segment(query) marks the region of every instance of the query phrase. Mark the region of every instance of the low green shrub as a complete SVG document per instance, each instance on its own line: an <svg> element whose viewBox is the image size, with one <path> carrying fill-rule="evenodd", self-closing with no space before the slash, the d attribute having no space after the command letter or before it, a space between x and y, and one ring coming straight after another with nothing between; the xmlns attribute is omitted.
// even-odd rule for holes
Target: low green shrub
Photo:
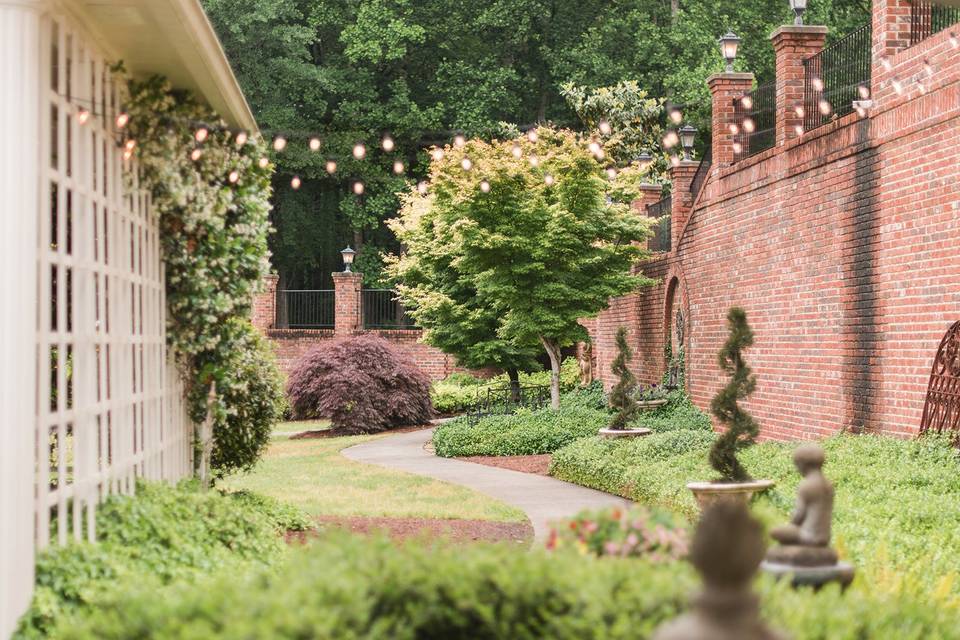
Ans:
<svg viewBox="0 0 960 640"><path fill-rule="evenodd" d="M307 528L310 523L305 514L271 499L244 492L225 494L215 491L201 492L193 481L174 487L158 483L139 483L136 496L112 496L97 509L97 543L74 543L42 552L37 559L35 596L31 608L23 618L17 636L23 638L44 637L59 620L73 612L96 608L116 591L123 592L135 583L147 583L153 588L176 581L192 581L203 575L233 564L245 566L271 564L282 558L285 547L280 534L288 528Z"/></svg>
<svg viewBox="0 0 960 640"><path fill-rule="evenodd" d="M610 417L607 412L587 407L568 404L555 411L548 408L532 411L522 410L510 415L484 417L478 421L461 418L440 425L433 434L433 442L437 455L445 457L483 455L497 456L520 455L532 455L550 453L577 439L596 434L599 429L605 426Z"/></svg>
<svg viewBox="0 0 960 640"><path fill-rule="evenodd" d="M642 559L597 558L573 553L522 552L505 546L431 546L410 544L398 547L386 540L331 535L292 555L289 562L274 570L260 570L244 575L231 571L198 584L180 584L158 592L141 588L126 595L117 594L96 610L63 622L56 635L67 640L202 638L206 640L245 638L386 638L406 640L425 638L464 639L648 639L658 626L684 609L698 582L686 562L655 564ZM765 619L797 640L930 639L956 638L960 622L956 608L936 598L911 596L897 597L871 591L869 582L859 579L843 594L834 586L816 592L793 589L764 577L757 584Z"/></svg>
<svg viewBox="0 0 960 640"><path fill-rule="evenodd" d="M582 512L573 518L562 521L551 527L546 545L549 550L572 548L582 553L588 552L596 556L631 557L643 557L653 562L677 560L688 555L689 535L686 522L673 513L662 509L636 506L628 510L617 508Z"/></svg>
<svg viewBox="0 0 960 640"><path fill-rule="evenodd" d="M678 389L667 394L668 402L664 405L655 409L642 412L632 423L631 427L645 427L657 432L662 432L674 430L694 430L713 431L709 416L694 405L684 390Z"/></svg>

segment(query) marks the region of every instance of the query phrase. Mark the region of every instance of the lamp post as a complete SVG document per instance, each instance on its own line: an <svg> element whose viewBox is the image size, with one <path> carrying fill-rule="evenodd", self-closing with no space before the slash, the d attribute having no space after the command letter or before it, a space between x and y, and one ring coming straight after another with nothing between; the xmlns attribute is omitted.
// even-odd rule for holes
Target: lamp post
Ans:
<svg viewBox="0 0 960 640"><path fill-rule="evenodd" d="M807 7L807 0L789 0L790 8L795 12L794 25L799 26L803 26L803 19L802 17Z"/></svg>
<svg viewBox="0 0 960 640"><path fill-rule="evenodd" d="M726 73L733 73L733 63L736 57L739 44L742 40L732 32L728 30L728 32L718 40L721 47L721 51L726 63Z"/></svg>
<svg viewBox="0 0 960 640"><path fill-rule="evenodd" d="M688 124L679 129L679 134L683 151L683 160L691 160L693 150L695 137L697 132L696 128Z"/></svg>
<svg viewBox="0 0 960 640"><path fill-rule="evenodd" d="M354 260L355 254L356 252L349 246L340 252L341 253L344 265L345 266L344 273L351 273L351 266Z"/></svg>

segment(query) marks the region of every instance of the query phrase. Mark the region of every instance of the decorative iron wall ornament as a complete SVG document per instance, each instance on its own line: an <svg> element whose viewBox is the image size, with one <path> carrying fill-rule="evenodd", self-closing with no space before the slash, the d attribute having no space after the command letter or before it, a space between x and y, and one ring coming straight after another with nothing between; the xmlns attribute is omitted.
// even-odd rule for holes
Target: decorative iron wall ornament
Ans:
<svg viewBox="0 0 960 640"><path fill-rule="evenodd" d="M960 320L950 327L940 344L932 368L920 429L921 434L929 432L942 433L946 431L955 432L954 443L960 441Z"/></svg>

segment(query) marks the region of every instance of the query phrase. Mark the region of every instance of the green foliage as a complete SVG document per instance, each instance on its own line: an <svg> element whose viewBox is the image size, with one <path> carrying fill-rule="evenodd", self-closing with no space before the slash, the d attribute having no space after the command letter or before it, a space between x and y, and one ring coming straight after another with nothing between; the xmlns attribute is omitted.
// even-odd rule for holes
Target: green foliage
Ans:
<svg viewBox="0 0 960 640"><path fill-rule="evenodd" d="M627 328L621 325L617 330L615 338L617 353L611 365L611 371L617 378L617 382L611 390L609 397L609 404L614 413L608 428L619 430L624 430L639 410L634 394L637 384L635 376L627 366L632 358L632 352L627 343Z"/></svg>
<svg viewBox="0 0 960 640"><path fill-rule="evenodd" d="M97 508L97 543L74 543L64 547L54 547L38 555L35 594L32 607L21 621L18 638L45 637L58 621L78 612L90 612L115 597L121 597L136 585L147 585L151 590L172 582L190 583L222 567L273 564L285 551L280 535L288 528L303 529L311 526L307 516L295 509L273 500L247 493L226 494L199 491L195 483L183 483L176 488L163 484L139 483L135 497L112 496Z"/></svg>
<svg viewBox="0 0 960 640"><path fill-rule="evenodd" d="M262 142L251 140L240 146L218 116L190 95L173 91L166 79L154 77L142 82L131 81L127 110L131 117L127 135L137 140L138 188L150 191L153 207L160 219L160 235L165 269L168 341L187 376L190 417L200 424L207 415L207 394L211 383L216 383L217 395L214 409L216 442L227 445L213 455L221 470L250 467L261 452L268 423L280 417L274 409L283 402L282 387L275 383L278 373L265 348L260 346L248 321L252 297L268 269L267 241L271 167L261 168L258 161L266 152ZM196 144L190 124L200 122L224 128L211 130L203 145L203 155L195 162L189 155ZM231 171L238 171L239 179L233 184L227 179ZM249 391L256 391L261 397L249 398Z"/></svg>
<svg viewBox="0 0 960 640"><path fill-rule="evenodd" d="M82 618L65 621L56 634L66 640L103 640L173 638L233 639L238 638L394 638L398 640L429 638L600 640L648 640L658 626L686 608L698 582L686 562L652 563L642 559L612 559L567 553L523 552L508 546L395 545L383 538L371 539L337 533L293 554L284 566L243 575L230 571L197 585L184 584L161 591L140 588L106 602ZM796 640L855 640L888 638L935 639L955 638L960 621L956 604L936 593L889 594L860 578L843 594L835 585L818 591L790 589L789 584L762 577L756 584L764 618Z"/></svg>
<svg viewBox="0 0 960 640"><path fill-rule="evenodd" d="M470 140L463 148L450 148L432 165L429 193L410 193L394 229L408 250L392 265L402 299L423 316L456 307L456 301L444 292L417 280L421 261L434 259L436 251L447 252L446 261L456 267L453 276L475 288L470 308L482 309L496 325L495 333L501 340L522 350L541 344L549 355L554 376L551 381L553 408L559 405L560 349L587 337L581 321L606 308L609 299L653 282L645 276L631 274L631 266L648 254L638 245L649 236L649 220L632 213L628 200L607 202L611 182L597 161L574 133L540 126L535 132L536 140L528 136L506 142ZM460 164L464 157L470 157L474 168L465 172ZM430 321L427 341L440 324ZM480 189L483 179L490 185L487 193ZM522 152L519 158L514 155L515 147Z"/></svg>
<svg viewBox="0 0 960 640"><path fill-rule="evenodd" d="M655 432L662 432L674 430L700 430L713 431L709 416L694 405L687 394L681 388L670 392L667 396L668 402L664 405L651 410L641 412L633 422L631 426L648 428Z"/></svg>
<svg viewBox="0 0 960 640"><path fill-rule="evenodd" d="M440 425L433 434L433 442L437 455L445 457L483 455L501 456L518 455L532 455L550 453L577 439L593 435L608 422L610 414L593 408L573 405L567 405L558 410L546 409L532 411L522 410L510 415L485 417L477 421L461 418Z"/></svg>
<svg viewBox="0 0 960 640"><path fill-rule="evenodd" d="M750 480L750 476L737 458L738 452L754 444L759 431L759 426L749 413L739 407L738 401L747 398L756 388L756 379L743 358L742 350L753 345L753 334L748 324L744 310L734 306L728 311L727 322L730 335L721 349L718 357L720 369L730 375L730 381L711 401L711 410L720 423L726 426L726 430L717 439L709 455L710 464L720 475L720 481L739 482Z"/></svg>
<svg viewBox="0 0 960 640"><path fill-rule="evenodd" d="M635 506L627 511L618 508L582 512L573 518L561 522L551 528L547 542L547 549L574 548L582 553L588 552L596 556L631 557L644 557L653 562L677 560L686 556L689 542L685 522L669 511Z"/></svg>

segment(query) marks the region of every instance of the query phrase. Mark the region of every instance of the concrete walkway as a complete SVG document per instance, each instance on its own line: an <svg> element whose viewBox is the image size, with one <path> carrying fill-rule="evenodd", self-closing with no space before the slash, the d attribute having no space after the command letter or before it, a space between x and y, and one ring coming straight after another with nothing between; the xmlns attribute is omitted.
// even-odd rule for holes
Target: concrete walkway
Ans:
<svg viewBox="0 0 960 640"><path fill-rule="evenodd" d="M534 529L535 539L542 541L548 536L550 522L574 515L582 510L616 506L626 506L631 503L625 499L544 476L525 473L440 457L425 449L432 436L432 429L389 436L342 450L341 454L349 459L413 473L464 486L483 493L523 510L527 515Z"/></svg>

